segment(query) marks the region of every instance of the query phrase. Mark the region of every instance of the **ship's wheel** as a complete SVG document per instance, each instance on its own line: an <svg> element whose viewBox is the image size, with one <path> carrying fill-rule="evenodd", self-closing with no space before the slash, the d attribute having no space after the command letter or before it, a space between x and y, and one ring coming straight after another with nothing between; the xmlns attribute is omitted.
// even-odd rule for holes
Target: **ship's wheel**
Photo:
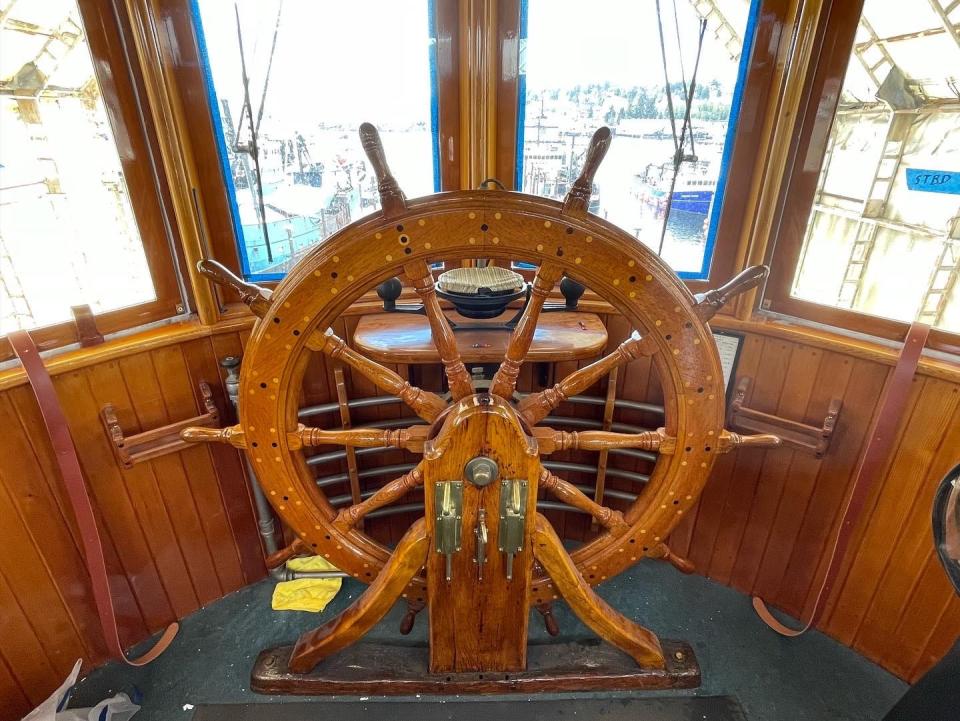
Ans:
<svg viewBox="0 0 960 721"><path fill-rule="evenodd" d="M563 597L590 627L652 670L665 668L664 650L656 636L606 606L590 589L646 556L667 558L688 571L664 544L671 531L695 503L717 456L739 445L775 445L776 437L744 437L724 430L724 386L717 350L706 322L731 295L763 280L765 268L751 268L722 288L696 297L661 259L626 232L586 212L594 175L611 140L608 128L595 133L582 173L563 203L519 193L490 190L450 192L407 201L389 172L375 128L363 124L360 138L378 178L382 210L349 225L309 252L272 293L231 276L219 265L203 260L202 272L237 289L260 318L247 344L241 377L239 425L222 430L194 429L184 432L187 439L225 441L245 450L268 500L298 537L297 547L319 554L371 588L338 619L302 637L287 661L290 671L303 672L364 634L400 596L430 609L430 672L518 671L526 662L527 609ZM487 392L476 393L436 294L430 264L478 258L536 264L529 303L511 334L505 356ZM515 383L545 300L564 275L582 284L607 301L629 321L635 331L614 352L540 392L515 401ZM339 315L375 286L400 274L420 297L449 384L450 400L411 385L394 372L355 351L329 329ZM310 353L325 353L399 398L427 423L398 430L310 428L298 423L298 397ZM661 429L645 433L562 432L539 423L565 399L586 389L615 367L648 355L661 379L665 422ZM360 503L338 511L331 506L307 465L303 448L331 444L401 447L423 456L416 468ZM599 450L636 447L659 455L647 485L632 506L623 513L601 505L541 466L542 457L563 449ZM426 513L391 550L357 529L363 516L423 486ZM604 532L568 556L546 518L535 511L538 487L592 515Z"/></svg>

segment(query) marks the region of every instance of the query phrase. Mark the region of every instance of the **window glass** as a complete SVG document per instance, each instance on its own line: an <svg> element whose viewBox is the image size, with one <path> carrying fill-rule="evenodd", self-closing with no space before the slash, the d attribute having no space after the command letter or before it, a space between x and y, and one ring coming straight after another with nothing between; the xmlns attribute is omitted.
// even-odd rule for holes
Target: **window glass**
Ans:
<svg viewBox="0 0 960 721"><path fill-rule="evenodd" d="M378 127L393 173L409 198L438 191L435 129L434 44L431 30L432 2L420 1L365 0L356 2L316 2L312 0L241 0L227 5L216 0L195 0L195 18L206 61L227 186L233 202L234 219L246 276L270 280L282 277L309 249L345 225L379 208L375 177L364 156L356 131L367 120Z"/></svg>
<svg viewBox="0 0 960 721"><path fill-rule="evenodd" d="M960 47L945 29L932 4L890 3L880 0L866 0L828 143L792 289L793 297L906 322L916 319L952 331L960 331L960 115L957 111L956 68L960 67Z"/></svg>
<svg viewBox="0 0 960 721"><path fill-rule="evenodd" d="M655 250L683 277L703 278L708 272L739 105L738 92L746 67L742 50L750 45L755 6L743 1L638 3L633 0L528 0L522 27L520 125L516 186L527 192L560 200L578 173L585 150L596 127L608 125L615 137L596 178L590 211L618 225ZM692 93L688 125L684 132L687 95ZM700 43L700 22L704 17L708 23ZM683 161L674 163L680 146Z"/></svg>
<svg viewBox="0 0 960 721"><path fill-rule="evenodd" d="M0 308L0 333L51 325L71 319L70 306L88 304L95 314L156 300L155 288L131 206L114 138L94 72L90 53L75 0L48 0L42 3L19 2L6 9L0 29Z"/></svg>

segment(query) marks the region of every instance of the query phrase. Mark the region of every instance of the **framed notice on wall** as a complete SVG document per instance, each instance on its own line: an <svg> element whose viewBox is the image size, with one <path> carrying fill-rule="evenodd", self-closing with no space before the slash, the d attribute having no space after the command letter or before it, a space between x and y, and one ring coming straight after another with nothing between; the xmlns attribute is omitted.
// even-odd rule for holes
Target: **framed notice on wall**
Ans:
<svg viewBox="0 0 960 721"><path fill-rule="evenodd" d="M727 399L729 400L732 380L735 378L737 365L739 361L744 339L743 334L722 330L711 329L718 349L723 374L723 378Z"/></svg>

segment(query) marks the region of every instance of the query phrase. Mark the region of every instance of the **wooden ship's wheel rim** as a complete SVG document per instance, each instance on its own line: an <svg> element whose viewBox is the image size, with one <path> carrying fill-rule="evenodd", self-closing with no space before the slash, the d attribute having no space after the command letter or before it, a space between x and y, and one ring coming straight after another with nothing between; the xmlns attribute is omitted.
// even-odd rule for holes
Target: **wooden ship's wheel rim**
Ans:
<svg viewBox="0 0 960 721"><path fill-rule="evenodd" d="M611 138L607 129L598 130L588 152L585 168L563 203L519 193L491 190L452 192L406 201L389 172L375 128L363 125L360 135L378 178L383 210L341 229L302 259L270 296L209 263L201 271L238 289L260 318L247 345L240 384L240 424L218 433L199 429L194 440L225 440L247 450L264 493L303 545L359 580L371 583L390 558L392 552L354 527L358 505L338 512L329 502L306 463L302 447L340 442L358 445L389 445L424 451L423 431L328 431L303 428L298 419L300 388L311 352L324 352L370 377L391 373L393 392L439 429L440 397L412 387L395 374L351 350L327 328L364 292L401 272L410 278L422 299L456 402L473 391L449 326L437 303L430 262L479 258L536 263L533 296L508 345L507 356L490 391L509 400L544 298L564 274L591 289L627 318L635 330L619 348L596 364L590 384L619 364L648 355L660 379L664 398L664 428L644 434L567 433L534 426L532 430L543 453L568 448L597 449L619 443L661 452L643 491L624 514L595 503L562 479L542 470L540 486L592 513L606 531L569 555L585 582L595 585L616 575L644 556L670 556L664 540L697 500L718 454L751 440L724 431L724 384L717 350L706 322L732 293L751 287L764 278L765 269L749 269L718 291L694 297L673 271L652 251L619 228L586 212L592 180ZM566 381L583 372L579 370L554 387L520 401L515 412L530 428L570 394ZM533 574L530 603L544 604L558 596L549 577ZM416 469L394 483L390 503L423 480ZM423 602L425 579L418 575L404 594L411 601ZM776 443L777 438L753 438L753 445Z"/></svg>
<svg viewBox="0 0 960 721"><path fill-rule="evenodd" d="M409 202L407 212L388 219L376 215L342 229L304 258L274 292L270 309L257 326L248 343L241 381L241 424L258 478L277 512L309 547L358 580L371 581L391 552L356 529L345 534L331 523L336 514L312 475L301 449L291 449L287 434L296 430L299 393L308 358L307 339L326 328L368 289L401 272L405 264L480 257L554 264L612 304L644 338L653 338L657 347L652 359L663 385L666 435L681 439L674 454L660 456L642 493L625 514L628 530L616 536L606 533L572 553L573 561L587 582L597 583L618 574L659 545L694 503L706 481L719 448L724 412L724 390L717 350L708 329L694 312L695 300L675 274L647 248L621 230L596 218L567 218L558 202L514 193L489 190L450 193ZM554 596L548 578L533 580L533 598L538 601Z"/></svg>

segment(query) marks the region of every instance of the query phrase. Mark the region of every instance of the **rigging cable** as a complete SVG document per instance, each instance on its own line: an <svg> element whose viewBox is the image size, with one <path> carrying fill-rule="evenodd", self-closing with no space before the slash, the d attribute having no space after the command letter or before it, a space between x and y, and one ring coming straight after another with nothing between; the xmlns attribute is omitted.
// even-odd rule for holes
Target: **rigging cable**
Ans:
<svg viewBox="0 0 960 721"><path fill-rule="evenodd" d="M266 220L259 152L258 133L262 118L276 44L283 4L282 0L278 6L276 21L260 105L256 121L254 121L250 96L250 84L246 63L238 4L234 4L244 97L242 110L239 118L234 148L235 152L244 152L251 156L254 164L256 190L255 197L258 219L264 239L268 262L273 263L272 245ZM250 142L241 146L239 140L244 118L247 118L250 128Z"/></svg>
<svg viewBox="0 0 960 721"><path fill-rule="evenodd" d="M688 90L683 59L683 54L680 35L678 13L676 0L672 0L674 21L675 31L677 40L678 54L683 92L686 98ZM691 155L696 155L691 123L690 143L691 149Z"/></svg>
<svg viewBox="0 0 960 721"><path fill-rule="evenodd" d="M264 239L268 262L273 263L272 248L265 216L265 211L262 188L262 182L257 135L254 125L249 89L249 78L247 72L241 25L238 6L235 1L234 5L240 58L241 62L241 74L244 96L243 105L238 122L235 150L239 152L245 152L251 156L254 164L256 191L255 195L256 209ZM240 135L245 115L248 119L250 130L250 142L241 146L239 141Z"/></svg>
<svg viewBox="0 0 960 721"><path fill-rule="evenodd" d="M658 256L662 256L668 222L673 200L673 195L679 170L684 158L683 152L690 121L691 107L696 84L696 77L699 65L707 23L705 19L701 19L697 51L689 89L687 95L685 113L677 150L674 157L674 171L672 177L665 207L660 239L657 252Z"/></svg>
<svg viewBox="0 0 960 721"><path fill-rule="evenodd" d="M660 6L660 0L656 0L657 25L658 29L665 84L666 97L668 108L668 112L676 155L679 149L675 121L675 117L672 99L672 94L670 86L666 52Z"/></svg>
<svg viewBox="0 0 960 721"><path fill-rule="evenodd" d="M279 1L271 47L266 71L256 125L256 132L258 133L264 110L266 97L272 68L272 64L275 52L279 28L283 4L283 0Z"/></svg>

